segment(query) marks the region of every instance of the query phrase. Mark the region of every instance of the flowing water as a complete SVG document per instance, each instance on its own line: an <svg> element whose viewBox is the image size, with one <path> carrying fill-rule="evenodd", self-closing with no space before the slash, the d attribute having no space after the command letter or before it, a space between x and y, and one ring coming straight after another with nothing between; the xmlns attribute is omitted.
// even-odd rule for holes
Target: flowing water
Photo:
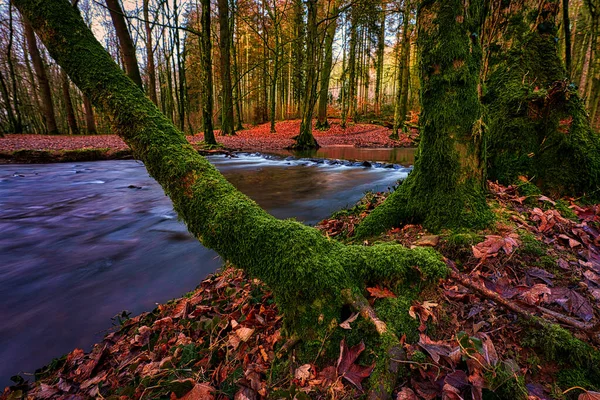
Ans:
<svg viewBox="0 0 600 400"><path fill-rule="evenodd" d="M136 161L102 161L98 162L37 165L0 165L0 388L9 383L9 377L21 371L30 372L77 347L88 349L111 327L111 318L125 309L135 314L151 310L159 303L178 297L191 290L204 278L222 263L216 253L201 246L178 220L170 201L156 182L149 177L143 164ZM376 164L370 168L347 162L318 160L275 159L254 154L244 154L237 158L211 157L211 162L239 189L277 218L295 218L308 224L314 224L337 210L354 203L368 190L385 190L407 175L409 168Z"/></svg>

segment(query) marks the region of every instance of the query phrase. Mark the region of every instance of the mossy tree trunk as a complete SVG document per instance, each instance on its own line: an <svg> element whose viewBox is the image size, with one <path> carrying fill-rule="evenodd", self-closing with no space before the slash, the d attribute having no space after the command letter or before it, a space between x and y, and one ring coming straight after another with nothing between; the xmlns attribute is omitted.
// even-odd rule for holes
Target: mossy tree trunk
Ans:
<svg viewBox="0 0 600 400"><path fill-rule="evenodd" d="M363 221L356 231L359 236L369 236L406 222L419 222L432 231L437 231L444 227L480 227L488 223L492 217L485 200L485 183L482 156L483 135L482 110L478 94L479 75L482 56L478 35L482 21L484 0L430 0L421 2L418 11L418 43L420 50L421 110L421 141L413 171L399 188L393 193Z"/></svg>
<svg viewBox="0 0 600 400"><path fill-rule="evenodd" d="M28 17L58 64L67 71L72 80L108 117L114 130L144 163L150 175L158 181L171 199L178 214L186 223L189 230L206 246L215 250L225 259L265 282L272 289L277 303L284 315L288 333L301 333L304 339L321 341L332 328L339 332L342 306L349 303L369 304L360 300L365 286L382 280L415 283L418 288L426 281L432 281L444 276L447 270L439 255L430 249L420 248L410 250L395 244L384 244L372 246L348 246L325 237L315 229L291 220L279 220L271 216L227 182L223 176L186 141L185 137L156 107L149 98L139 95L139 89L126 77L86 26L77 11L64 0L14 0L15 5ZM390 324L388 329L370 318L381 337L381 343L392 348L398 344L396 335L407 326ZM391 358L385 353L381 353L375 375L380 377L387 376L386 362ZM411 299L394 299L395 309L407 318ZM395 322L403 318L397 314L391 314ZM387 381L387 386L393 387L394 382Z"/></svg>
<svg viewBox="0 0 600 400"><path fill-rule="evenodd" d="M579 97L575 86L571 85L559 51L557 19L561 3L557 1L523 0L506 1L494 0L493 6L500 11L501 19L498 23L501 28L494 37L490 38L489 77L486 83L488 90L483 99L488 111L489 143L489 177L510 184L522 175L530 177L545 190L557 194L571 194L576 195L597 193L600 181L600 141L598 135L593 132L583 103Z"/></svg>

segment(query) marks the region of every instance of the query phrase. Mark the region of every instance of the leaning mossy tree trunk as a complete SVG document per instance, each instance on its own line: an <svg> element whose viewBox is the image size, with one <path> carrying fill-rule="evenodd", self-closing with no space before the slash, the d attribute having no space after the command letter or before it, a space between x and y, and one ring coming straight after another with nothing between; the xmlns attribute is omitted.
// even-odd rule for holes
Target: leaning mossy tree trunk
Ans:
<svg viewBox="0 0 600 400"><path fill-rule="evenodd" d="M484 4L484 0L459 0L443 1L422 1L418 10L418 42L420 51L421 107L421 140L414 169L402 185L366 218L357 229L357 234L364 237L376 234L386 229L407 222L419 222L432 231L437 231L444 227L480 227L486 225L493 217L486 204L484 170L482 160L482 147L484 143L483 125L481 121L482 111L478 94L479 75L482 53L478 38Z"/></svg>
<svg viewBox="0 0 600 400"><path fill-rule="evenodd" d="M383 244L371 246L346 245L325 237L317 230L291 220L279 220L269 215L254 202L237 190L204 158L188 143L185 137L156 107L149 98L139 95L139 89L119 68L86 26L78 12L65 0L14 0L14 4L28 18L53 57L75 83L109 119L113 129L131 148L136 156L143 161L150 175L159 182L190 231L206 246L215 250L225 259L263 281L271 288L284 319L287 333L301 333L308 349L312 343L322 343L334 331L338 336L345 332L338 328L344 305L350 305L364 312L364 324L369 324L377 334L377 366L371 379L373 392L388 391L395 385L388 366L398 347L398 334L416 332L414 325L401 324L397 321L411 321L407 314L412 298L424 283L435 281L448 273L445 264L433 250L422 248L411 250L395 244ZM376 318L377 307L373 311L362 295L365 287L381 281L391 283L393 288L403 289L403 295L384 303L380 312L391 321L388 325Z"/></svg>
<svg viewBox="0 0 600 400"><path fill-rule="evenodd" d="M494 7L500 11L501 19L497 35L489 40L489 73L486 85L488 90L483 99L488 110L489 144L489 177L504 183L512 183L521 175L527 176L543 189L552 193L580 195L597 193L600 183L600 137L592 131L584 105L578 95L576 86L569 82L567 72L559 55L557 16L560 9L560 1L521 0L517 1L494 0Z"/></svg>

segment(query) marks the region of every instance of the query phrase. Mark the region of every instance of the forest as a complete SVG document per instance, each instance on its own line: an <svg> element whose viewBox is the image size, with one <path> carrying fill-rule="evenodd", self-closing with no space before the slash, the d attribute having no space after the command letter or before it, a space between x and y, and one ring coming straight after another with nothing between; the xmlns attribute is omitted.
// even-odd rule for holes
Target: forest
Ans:
<svg viewBox="0 0 600 400"><path fill-rule="evenodd" d="M0 210L0 319L1 399L410 399L600 399L600 0L4 0L0 2Z"/></svg>

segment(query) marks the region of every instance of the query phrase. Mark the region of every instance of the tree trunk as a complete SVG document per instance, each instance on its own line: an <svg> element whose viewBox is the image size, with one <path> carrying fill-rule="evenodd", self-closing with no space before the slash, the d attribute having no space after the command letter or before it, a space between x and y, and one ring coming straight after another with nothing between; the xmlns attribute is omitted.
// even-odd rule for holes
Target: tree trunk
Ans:
<svg viewBox="0 0 600 400"><path fill-rule="evenodd" d="M231 46L233 62L233 75L235 80L233 96L233 101L235 105L237 117L235 130L243 130L243 116L241 106L242 99L241 90L241 86L242 82L239 67L236 46L233 36L234 28L237 26L236 23L235 13L232 10L231 25L231 33L230 37L231 41Z"/></svg>
<svg viewBox="0 0 600 400"><path fill-rule="evenodd" d="M220 44L220 57L222 92L222 110L221 135L234 135L234 112L232 95L233 95L230 70L231 62L230 52L231 40L228 0L217 0L218 7Z"/></svg>
<svg viewBox="0 0 600 400"><path fill-rule="evenodd" d="M41 102L44 119L44 123L46 128L46 133L51 134L57 134L59 133L56 122L54 110L51 90L47 76L46 69L37 45L35 34L29 22L26 18L23 18L23 25L28 46L38 83L40 91Z"/></svg>
<svg viewBox="0 0 600 400"><path fill-rule="evenodd" d="M301 110L302 100L304 96L305 82L305 44L306 39L304 19L304 9L303 0L293 0L293 28L294 42L292 48L292 63L291 65L293 77L292 83L293 89L293 101L297 108L297 115L301 115Z"/></svg>
<svg viewBox="0 0 600 400"><path fill-rule="evenodd" d="M443 228L482 227L491 221L492 215L486 204L484 171L481 159L483 127L478 91L480 67L482 56L479 40L472 40L472 34L480 30L484 0L433 0L421 3L418 12L418 43L421 50L419 59L421 87L421 139L414 169L398 189L394 192L359 225L356 235L366 237L403 223L421 223L428 229L435 232Z"/></svg>
<svg viewBox="0 0 600 400"><path fill-rule="evenodd" d="M386 17L387 5L386 0L382 0L381 5L381 15L377 47L376 77L374 107L374 112L378 117L381 113L381 95L383 80L383 67L384 61L385 41Z"/></svg>
<svg viewBox="0 0 600 400"><path fill-rule="evenodd" d="M10 79L12 87L13 98L12 105L10 101L7 102L7 111L9 115L9 119L11 122L11 131L14 133L23 133L23 126L21 110L17 85L17 75L15 71L13 59L13 52L12 50L14 42L14 33L13 16L12 3L9 1L9 40L6 53L7 55L7 62L9 69ZM14 108L14 114L12 109L12 108Z"/></svg>
<svg viewBox="0 0 600 400"><path fill-rule="evenodd" d="M143 0L143 12L146 41L146 58L147 66L146 66L148 77L148 85L147 90L150 98L155 105L158 104L156 88L156 73L154 57L154 49L152 31L153 24L150 22L149 7L149 0Z"/></svg>
<svg viewBox="0 0 600 400"><path fill-rule="evenodd" d="M217 144L214 134L212 117L213 111L213 92L212 57L211 30L210 0L202 0L201 21L202 35L200 39L201 43L201 61L202 75L201 80L203 84L203 111L203 119L204 141L211 146Z"/></svg>
<svg viewBox="0 0 600 400"><path fill-rule="evenodd" d="M349 46L348 67L348 118L355 121L357 108L357 92L356 94L357 86L357 38L358 30L356 16L351 15L350 42Z"/></svg>
<svg viewBox="0 0 600 400"><path fill-rule="evenodd" d="M119 42L127 74L138 87L143 90L143 85L136 55L136 50L127 25L124 14L120 4L120 0L106 0L106 4L114 26Z"/></svg>
<svg viewBox="0 0 600 400"><path fill-rule="evenodd" d="M577 93L576 87L569 84L566 70L560 56L559 46L555 39L558 29L556 24L560 6L559 2L544 2L540 0L512 1L495 0L495 4L502 12L501 30L491 40L493 51L490 57L490 71L485 99L487 105L489 134L488 151L488 170L490 178L505 183L513 183L520 176L529 176L544 190L553 194L565 194L578 195L596 192L600 181L600 139L593 132L583 104Z"/></svg>
<svg viewBox="0 0 600 400"><path fill-rule="evenodd" d="M565 65L568 77L571 77L572 70L571 53L571 30L569 14L569 0L562 0L563 8L562 12L563 14L563 27L565 38Z"/></svg>
<svg viewBox="0 0 600 400"><path fill-rule="evenodd" d="M333 0L334 5L328 18L333 18L327 23L327 27L325 32L323 66L321 71L319 100L318 105L318 119L316 125L317 129L326 130L329 128L329 124L327 120L327 111L329 95L329 86L333 62L333 44L337 25L337 21L339 10L339 0Z"/></svg>
<svg viewBox="0 0 600 400"><path fill-rule="evenodd" d="M89 98L86 94L83 94L83 100L85 112L86 125L87 133L91 135L97 134L97 130L94 113L92 104Z"/></svg>
<svg viewBox="0 0 600 400"><path fill-rule="evenodd" d="M394 118L394 123L392 133L390 137L393 139L399 139L399 130L404 128L404 125L408 108L408 98L410 75L410 42L411 38L410 25L409 20L410 22L411 7L410 3L406 0L403 18L402 48L401 50L400 67L397 75L398 80Z"/></svg>
<svg viewBox="0 0 600 400"><path fill-rule="evenodd" d="M63 95L65 104L65 108L67 116L67 120L69 128L70 133L74 135L79 135L80 133L76 117L70 92L70 85L69 78L65 70L61 70L61 79Z"/></svg>
<svg viewBox="0 0 600 400"><path fill-rule="evenodd" d="M312 134L312 123L315 105L317 98L317 81L316 77L317 71L317 25L317 0L307 0L308 15L307 30L306 78L306 82L302 107L302 118L299 135L294 138L295 142L291 147L296 150L304 150L317 149L320 147Z"/></svg>

